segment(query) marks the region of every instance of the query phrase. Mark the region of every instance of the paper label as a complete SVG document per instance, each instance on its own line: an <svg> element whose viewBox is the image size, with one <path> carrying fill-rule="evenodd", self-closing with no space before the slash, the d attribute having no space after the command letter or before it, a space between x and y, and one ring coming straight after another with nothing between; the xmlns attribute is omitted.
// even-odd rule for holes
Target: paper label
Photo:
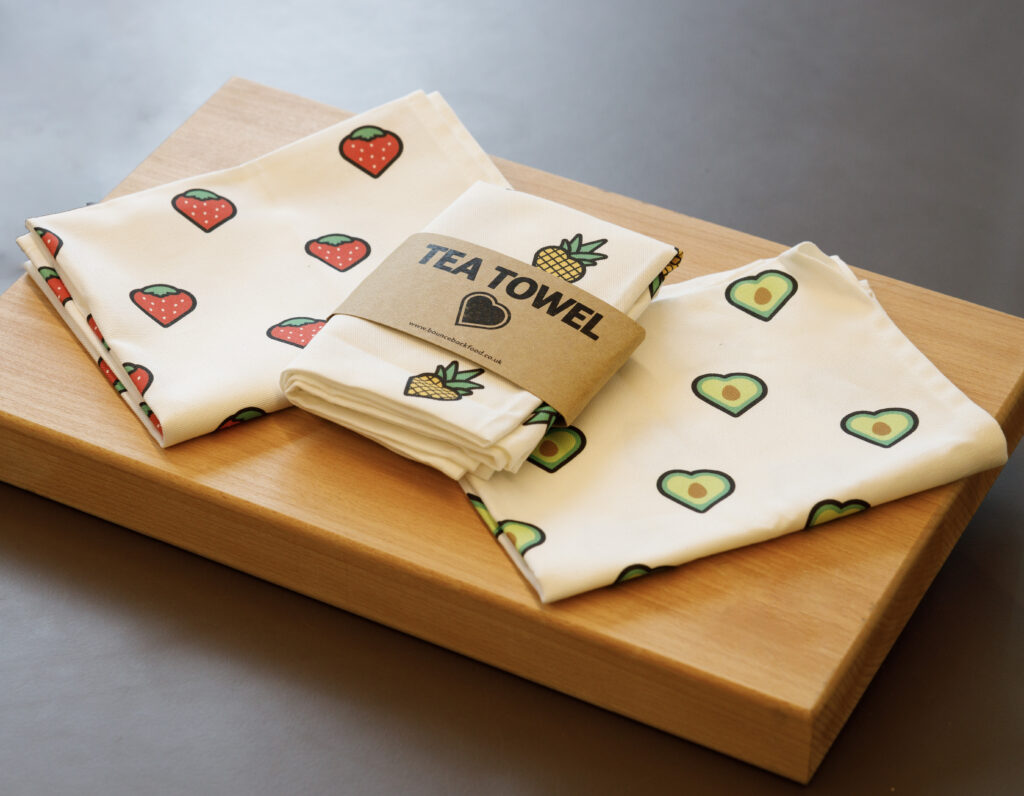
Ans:
<svg viewBox="0 0 1024 796"><path fill-rule="evenodd" d="M575 285L524 262L458 238L434 233L415 233L387 257L334 312L373 321L432 343L511 381L556 408L570 423L640 344L644 336L643 328L621 311Z"/></svg>

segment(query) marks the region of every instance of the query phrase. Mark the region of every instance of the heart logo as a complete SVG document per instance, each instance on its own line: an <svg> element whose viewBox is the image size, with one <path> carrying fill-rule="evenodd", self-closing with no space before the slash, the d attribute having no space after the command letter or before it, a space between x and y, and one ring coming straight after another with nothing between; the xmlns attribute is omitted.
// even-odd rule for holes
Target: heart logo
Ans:
<svg viewBox="0 0 1024 796"><path fill-rule="evenodd" d="M760 320L768 321L773 318L797 291L797 282L792 276L777 270L766 270L753 277L736 280L726 288L726 299L730 304Z"/></svg>
<svg viewBox="0 0 1024 796"><path fill-rule="evenodd" d="M531 524L512 520L505 520L500 523L497 535L504 534L513 545L520 555L524 555L528 551L541 544L546 540L546 534L539 528Z"/></svg>
<svg viewBox="0 0 1024 796"><path fill-rule="evenodd" d="M841 427L844 432L881 447L888 448L894 445L917 429L919 422L917 415L912 410L901 408L887 408L875 412L861 411L853 412L845 416L841 422Z"/></svg>
<svg viewBox="0 0 1024 796"><path fill-rule="evenodd" d="M767 386L760 378L748 373L712 374L697 377L690 386L697 397L735 417L739 416L764 399L767 393Z"/></svg>
<svg viewBox="0 0 1024 796"><path fill-rule="evenodd" d="M686 471L682 470L669 470L660 476L657 483L658 492L684 506L700 513L704 513L733 493L735 486L733 479L725 473L713 470Z"/></svg>
<svg viewBox="0 0 1024 796"><path fill-rule="evenodd" d="M860 512L871 507L866 501L855 499L844 502L832 499L826 499L816 503L809 513L805 528L810 528L824 523Z"/></svg>
<svg viewBox="0 0 1024 796"><path fill-rule="evenodd" d="M555 472L577 456L582 450L586 444L586 438L581 430L573 426L551 428L528 458L530 462L549 472Z"/></svg>
<svg viewBox="0 0 1024 796"><path fill-rule="evenodd" d="M497 329L503 327L509 322L511 314L507 307L498 302L493 296L484 292L473 292L465 296L461 301L455 324L461 326L489 329Z"/></svg>

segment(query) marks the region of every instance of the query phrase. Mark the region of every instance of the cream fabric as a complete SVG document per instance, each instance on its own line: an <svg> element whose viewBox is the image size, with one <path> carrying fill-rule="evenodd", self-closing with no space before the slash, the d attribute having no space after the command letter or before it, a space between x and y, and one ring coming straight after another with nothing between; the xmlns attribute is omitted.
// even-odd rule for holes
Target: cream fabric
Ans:
<svg viewBox="0 0 1024 796"><path fill-rule="evenodd" d="M1006 442L998 424L951 383L911 344L845 264L806 242L776 257L665 288L643 317L647 340L569 429L553 428L518 474L500 473L488 480L468 475L460 481L485 521L545 603L729 549L776 537L1004 464Z"/></svg>
<svg viewBox="0 0 1024 796"><path fill-rule="evenodd" d="M31 233L18 240L31 260L27 270L160 445L167 446L288 406L278 386L280 371L317 332L331 311L393 247L426 224L479 179L503 187L507 182L439 95L418 92L352 118L243 165L165 185L103 203L28 221Z"/></svg>
<svg viewBox="0 0 1024 796"><path fill-rule="evenodd" d="M484 478L499 470L517 471L543 435L554 412L538 412L542 399L450 352L400 332L354 317L337 314L284 372L281 383L287 398L298 406L354 430L407 457L426 463L457 479L469 472ZM540 249L574 239L590 255L571 275L577 285L635 318L647 307L665 269L673 266L679 252L672 246L545 199L481 183L474 186L425 227L424 231L455 236L531 264ZM430 397L425 394L438 367L463 376L465 396L441 386ZM424 388L418 392L410 380L419 376Z"/></svg>

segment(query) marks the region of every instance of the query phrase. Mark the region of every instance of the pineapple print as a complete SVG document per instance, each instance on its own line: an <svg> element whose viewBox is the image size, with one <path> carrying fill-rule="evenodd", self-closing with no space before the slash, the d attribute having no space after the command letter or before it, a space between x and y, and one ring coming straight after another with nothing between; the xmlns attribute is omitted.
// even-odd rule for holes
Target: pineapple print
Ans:
<svg viewBox="0 0 1024 796"><path fill-rule="evenodd" d="M675 270L680 264L683 254L678 248L675 248L676 254L666 266L652 282L648 287L651 298L653 298L659 290L668 274Z"/></svg>
<svg viewBox="0 0 1024 796"><path fill-rule="evenodd" d="M483 385L477 383L472 380L484 372L481 368L462 371L458 369L458 362L453 360L448 366L438 365L433 373L422 373L408 378L404 392L405 396L419 397L443 401L455 401L472 394L474 389L482 389Z"/></svg>
<svg viewBox="0 0 1024 796"><path fill-rule="evenodd" d="M545 246L534 254L533 265L568 282L575 282L582 278L587 267L606 257L606 255L596 251L608 241L602 238L585 244L579 232L570 240L562 240L559 246Z"/></svg>

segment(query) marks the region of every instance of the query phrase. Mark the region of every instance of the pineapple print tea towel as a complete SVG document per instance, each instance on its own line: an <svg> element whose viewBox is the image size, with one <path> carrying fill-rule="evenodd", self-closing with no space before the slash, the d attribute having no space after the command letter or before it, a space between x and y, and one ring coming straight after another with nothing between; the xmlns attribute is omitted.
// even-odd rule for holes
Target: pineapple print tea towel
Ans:
<svg viewBox="0 0 1024 796"><path fill-rule="evenodd" d="M161 446L169 446L289 406L278 386L281 369L323 328L328 313L404 238L417 231L475 182L508 184L440 96L418 92L352 118L243 165L161 186L92 206L28 221L31 233L18 240L32 262L25 267L111 383Z"/></svg>
<svg viewBox="0 0 1024 796"><path fill-rule="evenodd" d="M666 288L643 316L648 338L571 426L552 426L517 476L500 472L488 481L469 474L460 482L486 524L546 603L712 554L820 524L1005 463L1007 446L999 425L947 380L894 325L867 287L840 261L806 242L776 257Z"/></svg>
<svg viewBox="0 0 1024 796"><path fill-rule="evenodd" d="M556 417L556 412L539 397L443 348L354 316L335 315L281 376L285 395L296 405L349 428L409 458L423 462L456 479L470 472L483 479L500 470L517 471ZM545 199L481 183L474 186L425 227L424 231L460 238L517 259L527 267L537 267L579 286L634 318L648 306L664 274L678 264L679 252L672 246Z"/></svg>

